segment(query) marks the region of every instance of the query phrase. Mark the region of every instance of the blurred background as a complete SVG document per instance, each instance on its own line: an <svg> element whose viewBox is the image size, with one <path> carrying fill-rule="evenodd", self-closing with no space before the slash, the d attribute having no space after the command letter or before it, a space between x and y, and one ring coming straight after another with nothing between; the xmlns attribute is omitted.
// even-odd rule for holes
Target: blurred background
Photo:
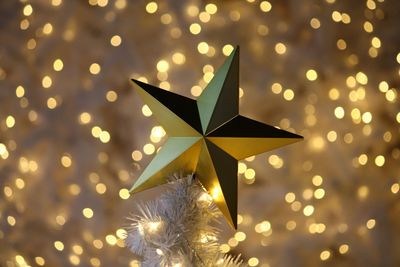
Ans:
<svg viewBox="0 0 400 267"><path fill-rule="evenodd" d="M129 196L128 190L167 137L131 86L128 78L135 78L189 97L197 97L235 45L241 46L240 108L243 115L301 134L306 138L303 142L249 158L239 163L239 228L235 233L222 221L221 251L242 255L250 266L274 267L289 266L400 266L400 204L399 197L400 163L400 106L398 88L400 84L400 2L387 0L347 1L343 0L199 1L60 0L0 1L0 266L138 266L136 259L124 246L126 218L138 202L156 198L165 186Z"/></svg>

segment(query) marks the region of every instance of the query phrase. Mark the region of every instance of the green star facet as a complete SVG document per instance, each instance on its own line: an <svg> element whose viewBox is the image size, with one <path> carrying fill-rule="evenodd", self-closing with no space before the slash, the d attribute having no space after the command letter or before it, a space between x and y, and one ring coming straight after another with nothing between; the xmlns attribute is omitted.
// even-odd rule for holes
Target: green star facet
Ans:
<svg viewBox="0 0 400 267"><path fill-rule="evenodd" d="M135 88L152 111L155 117L167 132L169 138L132 187L131 192L135 193L167 182L166 177L176 172L195 173L204 187L210 194L216 204L232 227L237 228L237 161L241 159L299 141L303 138L298 135L261 123L239 115L239 46L231 54L220 68L198 99L194 100L153 86L133 79Z"/></svg>

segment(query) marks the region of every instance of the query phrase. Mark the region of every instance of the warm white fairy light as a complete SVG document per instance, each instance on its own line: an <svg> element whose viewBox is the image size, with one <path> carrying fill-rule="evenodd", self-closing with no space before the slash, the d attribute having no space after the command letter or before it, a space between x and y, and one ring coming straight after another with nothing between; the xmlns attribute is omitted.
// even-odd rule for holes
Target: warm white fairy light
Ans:
<svg viewBox="0 0 400 267"><path fill-rule="evenodd" d="M159 229L161 222L148 222L147 225L148 230L150 233L154 233L155 232Z"/></svg>
<svg viewBox="0 0 400 267"><path fill-rule="evenodd" d="M221 197L221 193L222 193L219 187L217 187L217 186L213 188L210 193L212 198L215 200L219 200Z"/></svg>

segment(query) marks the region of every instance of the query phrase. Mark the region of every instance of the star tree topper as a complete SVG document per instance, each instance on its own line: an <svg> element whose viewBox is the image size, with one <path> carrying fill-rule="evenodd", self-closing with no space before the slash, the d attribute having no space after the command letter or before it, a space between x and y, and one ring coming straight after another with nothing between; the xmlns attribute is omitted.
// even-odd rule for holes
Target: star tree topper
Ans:
<svg viewBox="0 0 400 267"><path fill-rule="evenodd" d="M214 201L232 227L237 228L237 186L238 160L302 140L301 136L285 131L239 115L239 47L236 47L220 68L197 100L191 99L153 86L133 79L135 88L168 134L169 138L132 187L131 194L163 184L167 182L166 177L177 171L183 171L189 173L194 173L204 187L212 197Z"/></svg>

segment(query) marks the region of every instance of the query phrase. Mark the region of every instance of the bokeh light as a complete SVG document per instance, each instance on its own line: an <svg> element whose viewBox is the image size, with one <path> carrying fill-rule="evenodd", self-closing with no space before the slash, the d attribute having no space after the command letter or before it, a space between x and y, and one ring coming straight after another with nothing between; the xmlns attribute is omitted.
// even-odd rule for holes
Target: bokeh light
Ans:
<svg viewBox="0 0 400 267"><path fill-rule="evenodd" d="M130 77L193 98L200 96L220 65L236 46L240 44L240 110L244 115L304 136L304 142L241 160L238 165L239 193L238 232L233 232L223 221L220 251L240 255L249 266L400 266L399 244L400 150L399 145L400 123L399 94L400 61L399 2L384 0L347 1L343 0L270 1L260 0L205 1L153 1L101 0L72 1L60 0L22 1L0 1L2 15L0 75L2 86L0 93L0 194L0 266L139 266L139 260L123 246L125 219L136 207L136 202L157 198L165 186L133 195L129 195L129 188L165 142L167 135L133 89Z"/></svg>

